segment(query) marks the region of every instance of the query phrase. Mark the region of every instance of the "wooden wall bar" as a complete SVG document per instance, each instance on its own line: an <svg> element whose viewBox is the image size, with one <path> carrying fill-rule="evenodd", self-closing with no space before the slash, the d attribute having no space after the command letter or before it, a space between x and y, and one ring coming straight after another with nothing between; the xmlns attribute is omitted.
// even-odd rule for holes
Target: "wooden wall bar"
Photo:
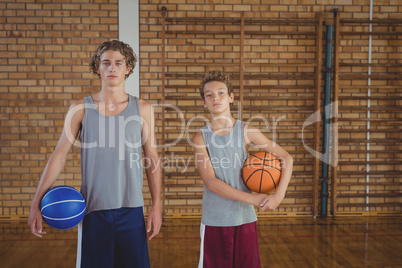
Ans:
<svg viewBox="0 0 402 268"><path fill-rule="evenodd" d="M401 63L390 58L385 50L371 64L353 57L354 41L361 51L366 50L362 41L367 35L355 30L356 37L345 30L354 30L353 25L359 25L359 20L341 20L341 12L333 21L318 11L315 20L283 19L279 21L246 17L241 11L236 18L164 18L163 32L165 51L162 69L166 103L177 106L182 112L186 125L178 122L182 119L171 109L164 112L162 133L164 142L175 141L182 133L187 138L166 149L163 155L178 159L186 159L190 164L185 172L178 167L166 169L164 191L166 217L200 217L203 188L202 180L195 170L192 148L188 142L192 135L208 121L208 113L202 106L202 101L198 93L199 81L207 70L222 69L231 75L238 100L232 109L235 116L265 131L267 136L289 151L295 159L294 173L286 198L276 213L270 216L287 215L318 216L320 206L319 181L321 161L317 158L321 150L322 125L319 121L304 129L303 125L308 117L318 110L317 119L321 112L322 85L323 29L323 23L335 23L332 101L339 104L334 106L332 123L339 125L339 133L331 133L337 136L334 145L336 166L331 169L330 199L332 215L360 212L400 211L401 194L400 159L400 115L400 71ZM392 35L372 33L377 37L388 45L397 39ZM371 107L367 106L368 77L372 82ZM375 21L391 29L392 25L399 24L399 20ZM366 139L366 126L370 122L371 140ZM365 162L367 153L376 154L374 159ZM368 173L365 169L368 163L373 168ZM314 156L308 152L307 147L315 150ZM373 116L369 119L365 116L369 110ZM374 71L370 74L366 73L368 66ZM366 149L367 143L371 144L371 152ZM371 181L365 182L366 176L371 176ZM364 201L371 198L370 205ZM267 215L259 212L262 217Z"/></svg>
<svg viewBox="0 0 402 268"><path fill-rule="evenodd" d="M402 201L402 157L402 138L401 134L402 120L401 116L402 84L402 64L398 51L400 47L402 20L398 19L377 19L373 20L349 19L338 18L337 19L335 66L336 64L334 101L339 100L339 116L334 122L339 124L339 165L332 169L332 209L334 215L366 215L383 212L387 215L394 213L400 213ZM365 57L359 57L363 54L367 55L371 43L371 62ZM371 23L373 31L367 30Z"/></svg>
<svg viewBox="0 0 402 268"><path fill-rule="evenodd" d="M286 198L278 212L270 215L317 215L319 202L319 162L305 150L304 143L319 152L320 148L320 125L303 129L303 122L321 106L321 68L322 62L323 16L319 12L315 20L288 19L279 21L262 19L250 20L244 17L244 13L239 13L239 19L213 18L188 19L182 18L165 18L166 24L162 28L167 48L164 57L165 65L161 68L167 72L163 74L167 103L176 106L182 111L187 123L185 131L188 138L204 125L209 116L207 112L202 106L202 101L198 93L198 87L200 80L207 70L220 69L230 74L235 88L236 102L232 109L234 117L246 121L265 132L267 136L289 151L296 159L293 179L290 184ZM203 189L202 180L192 164L186 172L181 172L178 167L165 171L165 211L167 217L196 217L200 215ZM164 123L162 127L165 141L172 141L178 137L182 131L178 116L166 111ZM187 140L181 140L174 146L168 148L164 155L168 156L188 159L191 164L194 162L192 149ZM294 32L301 27L307 27L307 31ZM303 130L305 139L300 138ZM268 214L260 213L260 217ZM250 153L256 152L255 147Z"/></svg>

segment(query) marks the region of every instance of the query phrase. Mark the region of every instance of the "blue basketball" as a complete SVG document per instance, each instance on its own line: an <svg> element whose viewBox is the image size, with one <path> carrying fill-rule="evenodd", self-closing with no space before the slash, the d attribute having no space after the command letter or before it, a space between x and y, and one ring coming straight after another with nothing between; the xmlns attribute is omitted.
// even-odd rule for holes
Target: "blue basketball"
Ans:
<svg viewBox="0 0 402 268"><path fill-rule="evenodd" d="M65 230L70 229L76 226L83 218L85 214L86 206L85 201L81 193L72 187L68 186L57 186L50 189L46 192L41 201L40 207L42 215L46 223L50 226L56 229L61 230Z"/></svg>

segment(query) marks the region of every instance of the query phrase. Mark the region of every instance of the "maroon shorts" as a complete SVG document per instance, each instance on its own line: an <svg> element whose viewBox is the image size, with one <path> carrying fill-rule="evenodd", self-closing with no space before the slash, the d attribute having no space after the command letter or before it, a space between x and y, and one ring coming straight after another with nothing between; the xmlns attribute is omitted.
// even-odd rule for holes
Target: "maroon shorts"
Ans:
<svg viewBox="0 0 402 268"><path fill-rule="evenodd" d="M257 228L256 221L238 226L228 227L218 227L201 225L201 243L199 268L205 267L210 268L214 267L225 268L241 268L245 267L254 268L261 268L259 252Z"/></svg>

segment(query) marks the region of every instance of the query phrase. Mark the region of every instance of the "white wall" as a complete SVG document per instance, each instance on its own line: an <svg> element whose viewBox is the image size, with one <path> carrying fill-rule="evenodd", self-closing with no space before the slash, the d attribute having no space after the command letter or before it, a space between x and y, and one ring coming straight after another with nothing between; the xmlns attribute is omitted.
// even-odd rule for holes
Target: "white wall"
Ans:
<svg viewBox="0 0 402 268"><path fill-rule="evenodd" d="M119 0L119 40L124 42L130 45L133 49L138 59L134 72L126 81L125 86L126 92L134 96L140 97L139 96L140 91L139 60L139 0Z"/></svg>

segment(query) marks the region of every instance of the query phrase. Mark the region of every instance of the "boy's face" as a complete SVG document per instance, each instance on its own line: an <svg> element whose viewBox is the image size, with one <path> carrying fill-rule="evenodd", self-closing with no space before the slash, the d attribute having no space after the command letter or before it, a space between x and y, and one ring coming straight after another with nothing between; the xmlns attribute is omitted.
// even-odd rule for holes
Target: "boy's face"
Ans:
<svg viewBox="0 0 402 268"><path fill-rule="evenodd" d="M110 86L116 86L120 84L125 81L125 77L131 70L128 68L124 57L119 51L107 50L100 57L100 63L97 71L101 78L103 83L105 83Z"/></svg>
<svg viewBox="0 0 402 268"><path fill-rule="evenodd" d="M232 93L229 95L227 87L224 83L217 81L213 81L208 83L204 87L204 107L208 109L210 112L217 113L221 113L225 111L230 110L230 105L234 100L234 94Z"/></svg>

